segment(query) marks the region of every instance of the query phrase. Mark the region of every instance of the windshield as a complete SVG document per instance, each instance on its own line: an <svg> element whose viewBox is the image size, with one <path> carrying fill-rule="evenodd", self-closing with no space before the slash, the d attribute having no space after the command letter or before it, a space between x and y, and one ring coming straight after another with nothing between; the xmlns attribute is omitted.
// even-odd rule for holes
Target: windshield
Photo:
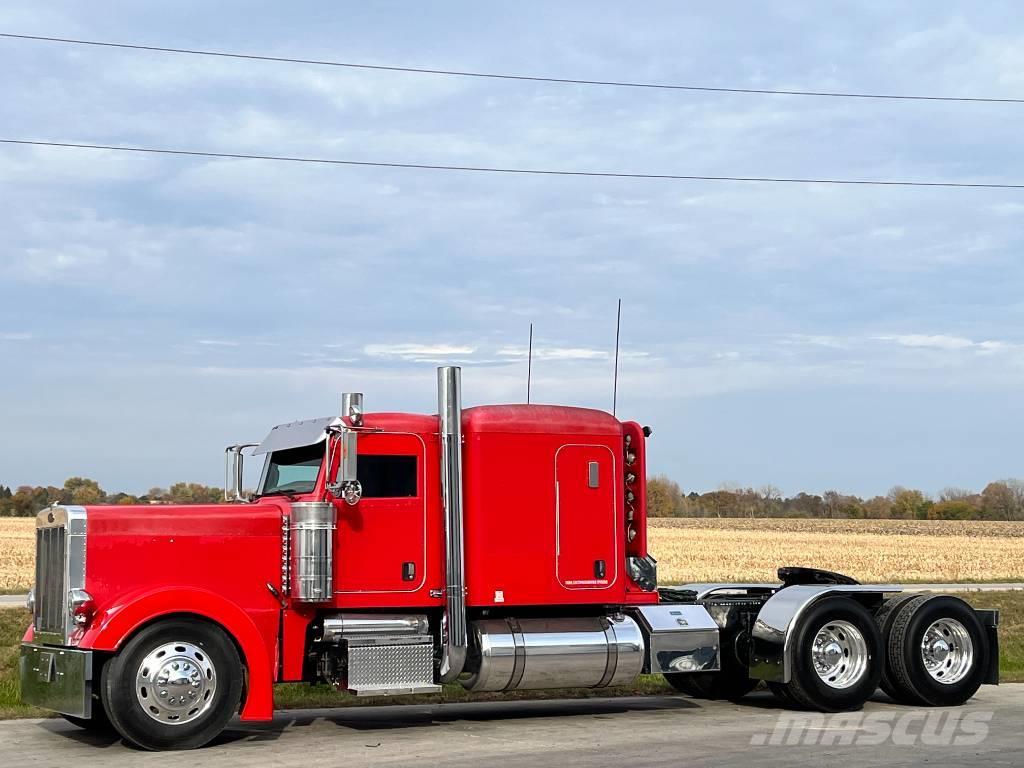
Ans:
<svg viewBox="0 0 1024 768"><path fill-rule="evenodd" d="M314 490L316 482L324 456L325 447L323 442L311 445L277 451L270 454L259 495L269 495L277 493L307 493Z"/></svg>

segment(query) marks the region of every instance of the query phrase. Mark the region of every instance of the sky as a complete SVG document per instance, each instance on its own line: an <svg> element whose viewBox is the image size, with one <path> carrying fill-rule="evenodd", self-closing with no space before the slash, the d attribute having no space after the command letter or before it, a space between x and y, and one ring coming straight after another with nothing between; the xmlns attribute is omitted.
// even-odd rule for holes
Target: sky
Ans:
<svg viewBox="0 0 1024 768"><path fill-rule="evenodd" d="M731 485L874 495L899 484L935 493L948 485L979 489L992 479L1024 475L1019 445L1024 426L1024 191L769 184L499 175L170 157L0 145L0 484L61 484L70 474L94 477L105 489L140 492L181 480L222 483L224 445L261 439L275 423L338 412L342 391L363 391L367 410L435 411L435 366L462 365L465 404L524 401L528 326L534 322L533 401L611 409L616 300L623 299L618 416L651 425L650 468L697 492ZM627 89L488 80L211 58L0 39L1 137L361 160L651 173L1024 183L1020 104L884 101ZM1016 2L650 2L638 7L614 2L429 3L103 2L5 0L0 9L2 32L390 65L713 86L1024 98L1024 20Z"/></svg>

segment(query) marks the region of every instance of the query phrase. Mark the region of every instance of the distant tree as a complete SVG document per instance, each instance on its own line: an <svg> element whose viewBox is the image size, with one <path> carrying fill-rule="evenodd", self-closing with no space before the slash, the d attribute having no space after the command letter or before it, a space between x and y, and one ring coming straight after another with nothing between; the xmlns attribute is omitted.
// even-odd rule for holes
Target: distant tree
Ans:
<svg viewBox="0 0 1024 768"><path fill-rule="evenodd" d="M924 495L921 491L908 489L896 486L889 494L891 505L891 517L901 519L927 519L928 511L933 502Z"/></svg>
<svg viewBox="0 0 1024 768"><path fill-rule="evenodd" d="M873 519L887 519L891 517L892 505L891 500L883 496L877 496L863 503L863 506L866 518Z"/></svg>
<svg viewBox="0 0 1024 768"><path fill-rule="evenodd" d="M772 484L767 484L760 487L758 493L761 504L760 514L766 517L772 517L776 516L781 512L783 496L781 490Z"/></svg>
<svg viewBox="0 0 1024 768"><path fill-rule="evenodd" d="M928 519L939 520L964 520L976 518L978 515L978 509L967 500L954 500L953 499L940 501L935 503L928 509L927 514Z"/></svg>
<svg viewBox="0 0 1024 768"><path fill-rule="evenodd" d="M788 500L786 506L786 517L817 518L823 517L824 509L822 497L815 495L802 492Z"/></svg>
<svg viewBox="0 0 1024 768"><path fill-rule="evenodd" d="M832 490L827 490L822 495L822 506L825 517L831 519L840 517L843 504L843 496L838 491Z"/></svg>
<svg viewBox="0 0 1024 768"><path fill-rule="evenodd" d="M107 497L107 504L122 505L131 505L138 504L140 500L136 496L122 492L114 494Z"/></svg>
<svg viewBox="0 0 1024 768"><path fill-rule="evenodd" d="M79 477L72 477L65 480L61 501L68 504L81 505L93 505L105 503L106 495L97 482L90 479Z"/></svg>
<svg viewBox="0 0 1024 768"><path fill-rule="evenodd" d="M1010 478L1002 481L1010 490L1014 499L1013 520L1024 520L1024 481L1014 478Z"/></svg>
<svg viewBox="0 0 1024 768"><path fill-rule="evenodd" d="M680 516L683 511L683 494L679 485L662 474L648 478L647 485L647 514L651 517L669 517Z"/></svg>
<svg viewBox="0 0 1024 768"><path fill-rule="evenodd" d="M187 483L182 482L171 485L167 492L167 499L173 503L180 504L204 504L217 503L222 500L223 493L221 489L196 483Z"/></svg>
<svg viewBox="0 0 1024 768"><path fill-rule="evenodd" d="M167 499L168 493L166 489L159 487L154 487L149 489L143 498L147 501L162 501Z"/></svg>
<svg viewBox="0 0 1024 768"><path fill-rule="evenodd" d="M955 487L945 487L939 494L938 498L940 502L957 501L964 501L975 495L972 491L966 489Z"/></svg>
<svg viewBox="0 0 1024 768"><path fill-rule="evenodd" d="M721 517L737 517L737 497L735 493L725 490L720 490L701 495L701 505L708 516Z"/></svg>
<svg viewBox="0 0 1024 768"><path fill-rule="evenodd" d="M1004 482L993 482L988 484L981 493L983 518L990 520L1001 520L1010 521L1016 519L1017 509L1017 501L1014 491Z"/></svg>
<svg viewBox="0 0 1024 768"><path fill-rule="evenodd" d="M859 497L842 494L834 490L828 490L822 496L824 515L828 518L853 518L857 519L865 517L865 512L863 502Z"/></svg>

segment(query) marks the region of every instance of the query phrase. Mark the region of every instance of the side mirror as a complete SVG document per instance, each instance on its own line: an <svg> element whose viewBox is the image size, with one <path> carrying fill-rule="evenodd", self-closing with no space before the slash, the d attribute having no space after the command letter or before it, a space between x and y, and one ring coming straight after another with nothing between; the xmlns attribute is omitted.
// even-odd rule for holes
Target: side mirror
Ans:
<svg viewBox="0 0 1024 768"><path fill-rule="evenodd" d="M225 450L225 482L224 501L229 502L247 502L248 500L242 493L243 485L244 449L256 447L257 444L241 444L229 446Z"/></svg>
<svg viewBox="0 0 1024 768"><path fill-rule="evenodd" d="M329 468L333 467L335 455L338 455L337 468L334 481L327 484L327 488L335 497L342 498L348 505L356 505L362 497L362 488L358 480L357 465L357 442L358 432L342 427L333 430L329 439L328 456Z"/></svg>

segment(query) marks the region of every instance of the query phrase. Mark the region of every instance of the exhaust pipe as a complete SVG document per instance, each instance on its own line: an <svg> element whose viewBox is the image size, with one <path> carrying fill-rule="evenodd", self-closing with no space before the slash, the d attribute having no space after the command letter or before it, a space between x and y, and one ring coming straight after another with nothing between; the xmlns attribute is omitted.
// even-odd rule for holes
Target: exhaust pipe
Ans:
<svg viewBox="0 0 1024 768"><path fill-rule="evenodd" d="M441 625L441 655L439 675L441 683L453 682L463 671L467 657L468 640L465 604L465 583L464 570L462 456L461 445L461 368L453 366L438 367L438 402L440 445L441 488L444 511L446 554L446 606Z"/></svg>

